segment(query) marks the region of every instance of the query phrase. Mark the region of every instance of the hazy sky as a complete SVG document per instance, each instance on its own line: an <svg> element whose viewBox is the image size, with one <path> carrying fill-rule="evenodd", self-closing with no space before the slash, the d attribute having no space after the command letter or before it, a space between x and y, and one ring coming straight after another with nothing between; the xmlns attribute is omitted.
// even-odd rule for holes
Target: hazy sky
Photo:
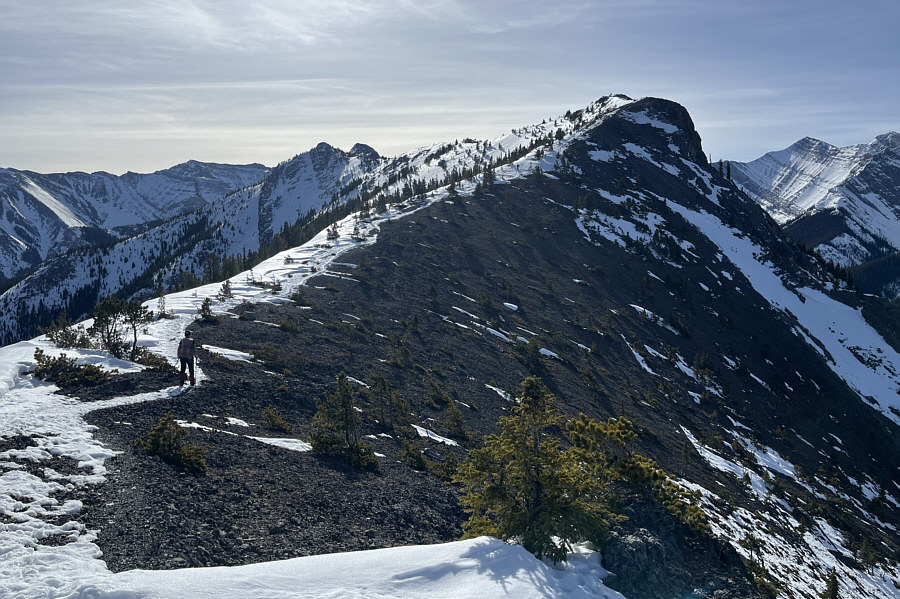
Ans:
<svg viewBox="0 0 900 599"><path fill-rule="evenodd" d="M69 171L150 172L188 160L275 165L324 141L345 149L360 141L389 156L423 145L463 137L486 138L578 108L608 93L670 98L687 107L712 158L752 159L809 135L839 145L868 142L879 133L900 129L900 3L895 0L570 0L240 0L0 0L0 166L47 172Z"/></svg>

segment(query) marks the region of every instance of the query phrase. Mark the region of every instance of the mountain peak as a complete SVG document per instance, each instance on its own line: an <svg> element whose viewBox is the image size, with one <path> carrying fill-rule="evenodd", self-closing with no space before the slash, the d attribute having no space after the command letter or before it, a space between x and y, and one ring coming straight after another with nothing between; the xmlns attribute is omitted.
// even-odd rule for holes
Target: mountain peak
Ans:
<svg viewBox="0 0 900 599"><path fill-rule="evenodd" d="M883 148L891 148L895 149L900 148L900 133L893 131L889 131L889 132L876 136L868 146L880 149Z"/></svg>
<svg viewBox="0 0 900 599"><path fill-rule="evenodd" d="M806 136L782 150L767 153L766 156L771 158L782 164L788 164L798 156L807 155L824 156L837 150L837 147L814 137Z"/></svg>
<svg viewBox="0 0 900 599"><path fill-rule="evenodd" d="M618 115L638 125L649 125L667 137L669 142L677 146L684 157L700 165L707 165L708 161L702 148L702 141L687 110L681 105L674 101L653 97L646 97L621 106Z"/></svg>
<svg viewBox="0 0 900 599"><path fill-rule="evenodd" d="M376 160L381 157L376 150L367 144L360 143L356 143L351 149L349 153L350 156L358 157L362 159L372 159Z"/></svg>
<svg viewBox="0 0 900 599"><path fill-rule="evenodd" d="M896 183L900 176L895 157L900 148L900 134L891 130L874 138L870 143L837 147L814 138L805 137L783 150L769 153L749 163L733 163L735 181L778 221L785 225L789 236L821 254L827 260L851 271L856 286L863 291L890 296L900 292L900 282L891 258L900 246L898 208L900 204Z"/></svg>
<svg viewBox="0 0 900 599"><path fill-rule="evenodd" d="M323 141L318 143L315 147L310 150L311 153L315 153L332 152L338 151L339 149L326 142Z"/></svg>

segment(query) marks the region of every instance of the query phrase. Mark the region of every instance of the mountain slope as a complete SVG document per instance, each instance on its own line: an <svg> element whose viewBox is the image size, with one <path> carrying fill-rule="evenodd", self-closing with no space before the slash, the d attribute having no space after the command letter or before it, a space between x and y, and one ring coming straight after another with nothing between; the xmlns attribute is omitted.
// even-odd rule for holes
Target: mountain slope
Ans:
<svg viewBox="0 0 900 599"><path fill-rule="evenodd" d="M84 317L100 297L117 294L147 293L161 286L176 287L196 281L198 277L222 278L222 257L239 256L258 251L262 242L270 240L276 230L323 206L346 183L379 159L373 150L361 147L348 154L322 143L314 149L270 170L262 167L227 167L192 162L149 176L127 173L118 184L122 193L113 194L119 203L130 206L132 202L152 211L126 217L119 210L114 217L124 231L126 222L144 230L94 247L74 249L45 261L36 271L0 296L0 342L10 343L36 333L36 326L48 324L63 309L74 318ZM172 212L164 221L139 227L134 223L145 223ZM229 181L222 180L221 171L232 173ZM103 223L104 227L112 222L108 212ZM239 183L241 190L228 194ZM182 197L181 208L174 198Z"/></svg>
<svg viewBox="0 0 900 599"><path fill-rule="evenodd" d="M763 206L785 229L790 237L819 252L825 260L851 270L858 286L865 291L894 296L899 289L895 256L900 246L900 135L892 132L877 137L868 144L838 148L808 137L784 150L770 153L750 163L730 162L733 180Z"/></svg>

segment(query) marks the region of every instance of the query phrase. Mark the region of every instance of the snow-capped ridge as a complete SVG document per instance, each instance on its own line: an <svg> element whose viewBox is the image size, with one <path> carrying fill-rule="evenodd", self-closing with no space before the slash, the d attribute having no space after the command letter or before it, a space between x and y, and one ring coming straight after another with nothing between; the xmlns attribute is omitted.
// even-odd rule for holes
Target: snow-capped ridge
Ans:
<svg viewBox="0 0 900 599"><path fill-rule="evenodd" d="M784 226L791 237L820 253L824 259L840 267L854 269L853 276L864 291L892 296L900 289L900 283L884 274L893 271L893 266L877 262L900 249L900 134L891 131L878 136L868 143L839 147L807 136L783 150L768 153L756 160L746 163L731 162L734 181L763 207L776 221Z"/></svg>

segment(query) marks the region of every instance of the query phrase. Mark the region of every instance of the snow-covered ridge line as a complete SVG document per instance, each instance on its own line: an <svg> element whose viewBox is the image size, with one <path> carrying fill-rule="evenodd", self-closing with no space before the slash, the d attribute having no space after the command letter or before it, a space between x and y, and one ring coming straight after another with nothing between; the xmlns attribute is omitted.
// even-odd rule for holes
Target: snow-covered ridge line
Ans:
<svg viewBox="0 0 900 599"><path fill-rule="evenodd" d="M805 138L783 150L771 152L749 163L732 163L734 169L744 175L748 181L770 192L757 198L776 221L782 224L807 211L837 207L840 197L832 194L832 190L839 187L882 151L900 149L900 135L892 132L877 137L869 143L838 147L813 138Z"/></svg>
<svg viewBox="0 0 900 599"><path fill-rule="evenodd" d="M896 296L900 290L900 280L893 273L891 257L900 247L900 191L900 134L891 132L879 136L869 143L839 148L818 140L805 138L783 150L769 153L751 162L730 164L735 182L787 230L789 236L817 252L824 260L843 268L855 268L854 277L861 290L889 297Z"/></svg>

